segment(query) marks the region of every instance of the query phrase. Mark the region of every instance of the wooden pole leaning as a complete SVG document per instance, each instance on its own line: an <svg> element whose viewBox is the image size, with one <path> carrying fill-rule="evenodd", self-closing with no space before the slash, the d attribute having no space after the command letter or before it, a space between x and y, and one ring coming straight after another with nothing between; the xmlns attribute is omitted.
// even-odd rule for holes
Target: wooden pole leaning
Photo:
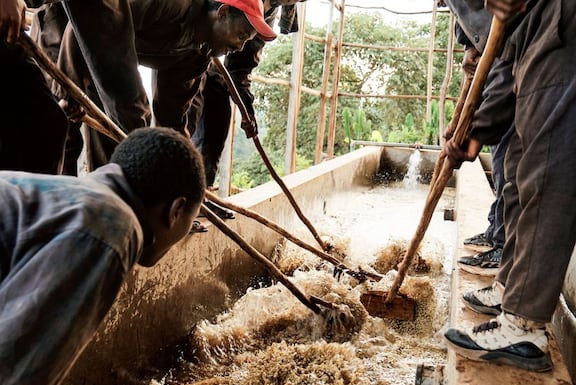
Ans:
<svg viewBox="0 0 576 385"><path fill-rule="evenodd" d="M316 314L321 314L321 309L312 300L311 298L304 293L281 272L274 264L251 245L236 232L226 225L224 221L202 204L201 209L201 213L206 216L207 219L237 244L250 256L262 264L268 271L273 276L285 286L289 290L306 306Z"/></svg>
<svg viewBox="0 0 576 385"><path fill-rule="evenodd" d="M499 52L504 39L505 24L495 17L493 18L486 47L481 57L476 70L453 137L455 143L462 145L468 136L473 115L478 106L479 100L490 69L495 58ZM452 175L453 168L449 161L443 162L442 167L434 184L431 185L420 221L403 260L399 266L397 275L387 295L386 302L390 303L394 300L405 277L407 271L426 232L436 206L448 181Z"/></svg>

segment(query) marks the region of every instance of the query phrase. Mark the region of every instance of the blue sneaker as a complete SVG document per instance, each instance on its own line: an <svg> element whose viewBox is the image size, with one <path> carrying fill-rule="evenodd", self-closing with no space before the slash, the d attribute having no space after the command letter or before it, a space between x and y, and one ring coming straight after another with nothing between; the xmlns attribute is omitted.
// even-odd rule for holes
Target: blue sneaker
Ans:
<svg viewBox="0 0 576 385"><path fill-rule="evenodd" d="M484 233L480 233L464 240L463 245L467 248L471 249L477 252L481 252L493 247L493 243L491 239L488 239Z"/></svg>
<svg viewBox="0 0 576 385"><path fill-rule="evenodd" d="M459 268L472 274L483 276L495 276L499 268L502 254L502 247L499 246L472 256L465 256L458 259L457 264Z"/></svg>

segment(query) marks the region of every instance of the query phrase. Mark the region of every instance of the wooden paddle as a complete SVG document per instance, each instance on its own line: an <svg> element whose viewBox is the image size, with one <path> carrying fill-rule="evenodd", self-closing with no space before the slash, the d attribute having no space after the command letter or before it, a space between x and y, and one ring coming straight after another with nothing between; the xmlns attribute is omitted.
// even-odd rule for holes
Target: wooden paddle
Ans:
<svg viewBox="0 0 576 385"><path fill-rule="evenodd" d="M124 139L127 135L94 104L83 91L62 72L28 35L22 34L20 41L21 46L26 50L28 54L36 60L40 67L53 77L69 94L76 101L85 109L86 113L82 120L89 125L103 134L118 142ZM332 310L337 310L338 306L315 297L309 297L299 290L274 264L261 254L238 234L230 228L215 214L203 204L200 211L218 228L234 241L246 252L265 266L269 272L293 293L301 302L315 313L320 315L321 311L317 304L324 306Z"/></svg>
<svg viewBox="0 0 576 385"><path fill-rule="evenodd" d="M203 204L201 208L201 213L220 230L235 242L243 250L250 256L262 264L268 271L271 275L279 281L296 296L299 300L316 314L320 314L321 310L316 303L313 302L311 298L304 293L281 272L274 264L251 245L237 233L229 227L225 222L212 212Z"/></svg>

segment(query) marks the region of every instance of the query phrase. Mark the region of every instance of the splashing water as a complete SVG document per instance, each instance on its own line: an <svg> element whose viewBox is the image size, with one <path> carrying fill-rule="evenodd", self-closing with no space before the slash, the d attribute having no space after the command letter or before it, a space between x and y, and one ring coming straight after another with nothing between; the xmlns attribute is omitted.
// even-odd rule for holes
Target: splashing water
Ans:
<svg viewBox="0 0 576 385"><path fill-rule="evenodd" d="M456 239L450 239L454 223L444 221L440 209L435 214L421 249L422 255L431 263L432 269L427 275L407 276L401 291L417 301L416 321L400 321L370 316L358 299L364 290L386 290L394 276L394 271L388 273L382 281L359 283L345 274L338 280L332 274L331 265L322 262L315 256L288 242L279 247L276 263L282 266L282 260L290 260L290 279L304 292L336 305L333 309L323 309L323 315L317 315L308 310L281 284L250 290L227 311L213 320L205 320L195 325L189 337L192 361L179 363L158 381L154 380L149 385L271 385L276 384L313 385L392 385L413 383L417 364L436 364L445 360L445 350L440 333L446 321L449 277L442 267ZM326 214L313 220L323 236L335 238L349 267L362 266L366 271L374 267L378 253L392 240L407 239L412 235L428 188L419 184L415 189L405 190L401 182L392 185L363 188L345 192L327 202ZM448 188L443 203L452 204ZM311 236L303 228L302 237L306 239Z"/></svg>
<svg viewBox="0 0 576 385"><path fill-rule="evenodd" d="M416 149L412 154L409 159L408 171L407 172L403 179L403 186L407 189L414 189L421 182L420 177L420 166L422 157L420 151Z"/></svg>

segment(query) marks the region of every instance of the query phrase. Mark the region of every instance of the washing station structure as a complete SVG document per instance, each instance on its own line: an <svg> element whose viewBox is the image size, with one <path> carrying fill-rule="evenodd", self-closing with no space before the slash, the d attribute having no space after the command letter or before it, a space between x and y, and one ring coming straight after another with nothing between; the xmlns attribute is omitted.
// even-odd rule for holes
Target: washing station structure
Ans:
<svg viewBox="0 0 576 385"><path fill-rule="evenodd" d="M206 221L209 231L183 240L156 267L149 269L136 269L125 284L114 306L94 339L77 362L65 383L90 385L135 384L156 384L163 382L160 372L182 358L177 350L194 325L202 320L211 320L230 309L250 288L261 287L272 283L262 265L252 259L220 231ZM323 216L335 195L357 188L370 188L383 176L400 179L407 172L410 156L417 150L420 154L420 173L423 183L428 182L438 155L438 150L374 146L364 146L345 155L282 178L304 212L314 220ZM571 384L576 373L574 308L576 297L576 263L573 262L566 281L565 290L551 328L554 337L551 346L556 370L546 374L529 373L502 366L491 367L481 363L470 362L449 353L445 354L445 360L414 365L412 379L380 381L372 383L426 384ZM463 239L484 229L487 223L477 220L485 217L494 196L487 178L490 172L490 159L482 157L475 162L463 165L455 174L448 187L454 194L453 206L438 208L444 211L444 218L452 223L453 234L445 235L455 241L455 246L448 250L447 260L453 260L462 255L461 244ZM287 229L295 230L303 227L277 184L270 182L225 199L235 204L255 211ZM446 310L446 323L459 325L476 322L479 317L466 310L460 300L463 291L479 287L487 282L458 271L448 265L449 284L445 289L449 304ZM252 220L239 215L227 223L264 255L271 256L282 237ZM396 218L381 218L388 223ZM302 305L302 312L309 311Z"/></svg>

